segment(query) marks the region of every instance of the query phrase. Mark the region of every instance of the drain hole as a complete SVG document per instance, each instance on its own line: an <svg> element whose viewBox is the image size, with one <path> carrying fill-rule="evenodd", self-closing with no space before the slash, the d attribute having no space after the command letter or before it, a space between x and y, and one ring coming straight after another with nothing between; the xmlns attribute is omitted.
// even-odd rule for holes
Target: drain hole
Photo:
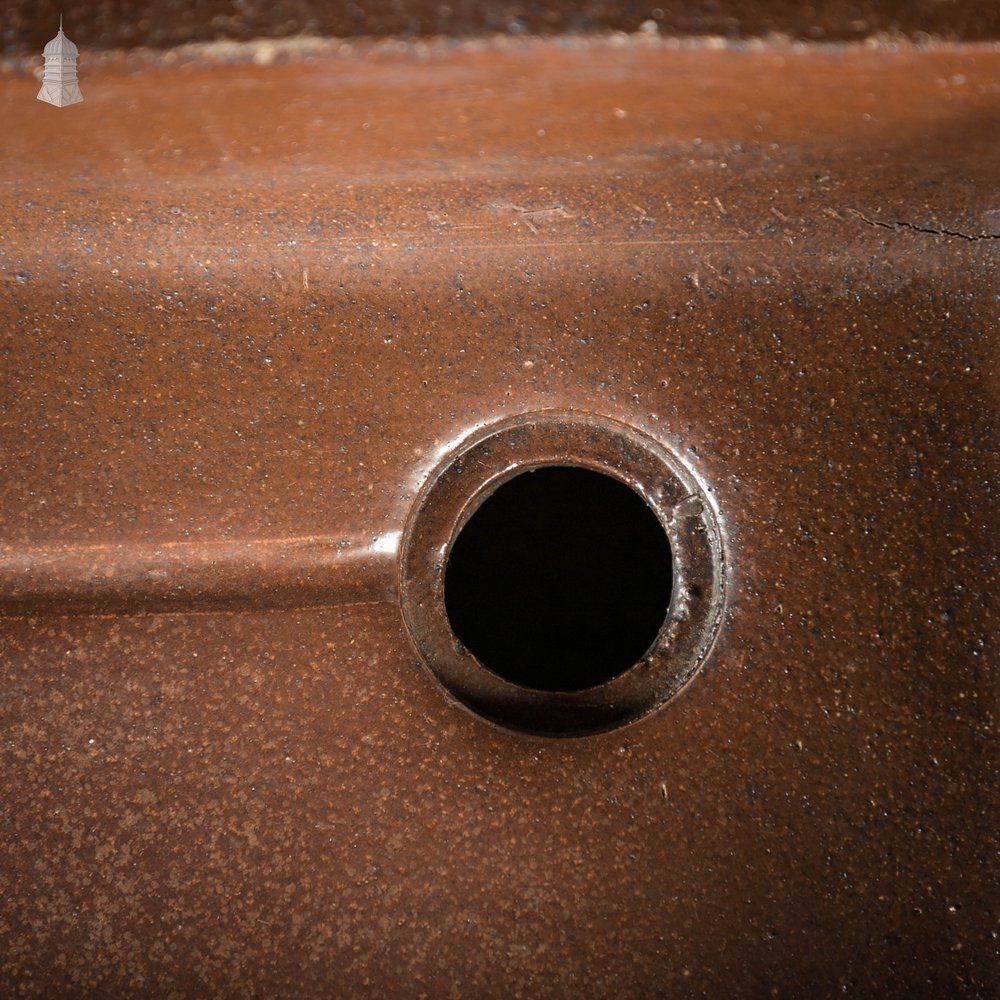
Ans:
<svg viewBox="0 0 1000 1000"><path fill-rule="evenodd" d="M666 533L654 513L636 492L615 478L581 467L549 466L522 473L498 488L474 513L453 544L445 575L445 608L455 635L484 666L518 685L546 691L578 691L609 681L642 658L652 645L666 617L672 584L671 552Z"/></svg>

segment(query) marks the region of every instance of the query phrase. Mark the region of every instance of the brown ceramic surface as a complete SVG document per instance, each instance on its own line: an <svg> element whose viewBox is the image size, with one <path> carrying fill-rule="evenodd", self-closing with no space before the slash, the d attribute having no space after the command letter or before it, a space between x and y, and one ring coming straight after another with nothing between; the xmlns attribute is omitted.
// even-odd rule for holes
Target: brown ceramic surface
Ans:
<svg viewBox="0 0 1000 1000"><path fill-rule="evenodd" d="M600 0L529 0L439 2L435 0L368 0L338 4L312 0L242 0L237 4L226 0L158 0L139 4L128 0L8 0L0 28L0 48L11 54L40 51L63 15L70 38L88 48L164 47L195 41L295 36L302 33L343 38L362 36L464 36L498 32L516 35L531 33L653 30L668 33L740 37L779 33L810 40L855 40L879 33L927 34L948 39L980 40L1000 38L1000 8L994 0L827 0L821 3L804 3L799 0L672 0L664 3Z"/></svg>
<svg viewBox="0 0 1000 1000"><path fill-rule="evenodd" d="M997 589L993 494L1000 245L1000 53L984 48L709 51L631 42L347 54L289 66L108 66L80 76L85 103L62 110L35 101L35 80L0 78L0 360L0 603L1 991L24 996L798 996L987 997L995 992L990 773L996 762L988 622ZM396 602L396 547L415 496L444 455L492 421L547 408L594 414L626 423L681 457L714 498L727 554L727 612L710 659L677 699L624 730L569 741L521 736L493 727L447 699L416 657Z"/></svg>

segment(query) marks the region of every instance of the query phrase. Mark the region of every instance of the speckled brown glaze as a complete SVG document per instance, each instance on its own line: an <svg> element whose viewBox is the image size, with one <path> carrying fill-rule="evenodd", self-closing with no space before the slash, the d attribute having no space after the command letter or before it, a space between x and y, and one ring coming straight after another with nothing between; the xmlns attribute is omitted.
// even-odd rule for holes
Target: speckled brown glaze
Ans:
<svg viewBox="0 0 1000 1000"><path fill-rule="evenodd" d="M89 48L164 47L194 41L289 36L305 33L346 38L361 36L415 37L432 35L465 36L497 32L519 35L532 33L652 30L673 33L735 37L779 33L811 40L858 40L877 33L928 34L954 40L979 40L1000 38L1000 7L992 0L826 0L822 3L803 3L798 0L674 0L661 4L632 0L505 0L501 3L471 0L443 3L433 0L371 0L330 4L320 0L241 0L240 4L223 0L157 0L140 4L130 0L8 0L0 28L0 43L7 52L36 51L47 41L62 15L72 36Z"/></svg>
<svg viewBox="0 0 1000 1000"><path fill-rule="evenodd" d="M1 993L13 996L990 997L996 990L990 776L996 760L988 632L997 592L993 461L1000 248L1000 52L984 47L723 50L623 40L350 52L286 66L109 64L81 76L86 102L64 110L37 103L31 78L1 78L0 390L0 667ZM446 698L420 664L391 593L395 545L426 477L471 432L531 409L588 412L627 424L677 454L711 493L727 553L727 609L712 655L678 698L628 728L570 741L501 731Z"/></svg>

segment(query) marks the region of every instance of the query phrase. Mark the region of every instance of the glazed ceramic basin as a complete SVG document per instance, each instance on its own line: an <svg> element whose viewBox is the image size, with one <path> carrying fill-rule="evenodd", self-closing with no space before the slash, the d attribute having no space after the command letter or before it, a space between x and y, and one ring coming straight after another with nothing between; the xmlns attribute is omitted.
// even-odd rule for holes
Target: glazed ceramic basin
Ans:
<svg viewBox="0 0 1000 1000"><path fill-rule="evenodd" d="M358 48L278 65L108 60L81 76L85 103L61 110L34 102L34 80L0 80L2 108L0 612L4 765L0 953L14 994L48 996L803 996L985 996L991 987L989 790L995 693L986 665L997 556L990 485L1000 258L1000 54L984 46L806 48L763 44L731 48L624 40ZM667 539L670 564L660 626L645 653L596 682L573 679L582 649L557 659L566 680L504 680L457 638L443 592L452 548L475 512L527 468L586 468L630 488Z"/></svg>

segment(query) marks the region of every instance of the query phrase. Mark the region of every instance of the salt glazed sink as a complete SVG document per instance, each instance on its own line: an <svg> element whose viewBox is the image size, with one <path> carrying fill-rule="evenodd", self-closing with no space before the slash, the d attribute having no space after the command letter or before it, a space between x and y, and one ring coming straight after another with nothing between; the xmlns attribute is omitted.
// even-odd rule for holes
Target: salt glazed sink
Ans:
<svg viewBox="0 0 1000 1000"><path fill-rule="evenodd" d="M0 77L0 359L0 709L1 717L0 994L27 997L995 997L995 680L990 661L997 588L995 417L1000 248L1000 50L992 43L813 45L662 40L646 34L592 39L390 43L136 53L81 61L82 104L57 109L36 101L37 79L12 70Z"/></svg>

